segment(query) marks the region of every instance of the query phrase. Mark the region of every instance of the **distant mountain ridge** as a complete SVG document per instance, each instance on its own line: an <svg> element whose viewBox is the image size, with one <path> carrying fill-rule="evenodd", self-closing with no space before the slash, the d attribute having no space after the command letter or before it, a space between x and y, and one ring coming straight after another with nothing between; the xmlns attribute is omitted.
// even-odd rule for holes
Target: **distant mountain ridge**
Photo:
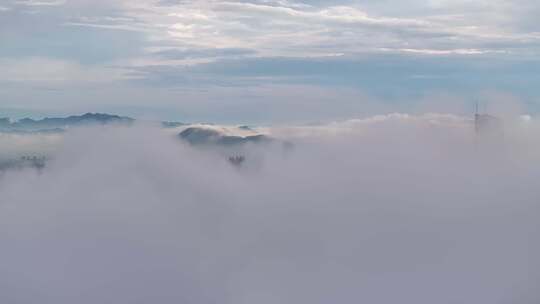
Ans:
<svg viewBox="0 0 540 304"><path fill-rule="evenodd" d="M268 135L262 134L248 126L223 126L208 124L188 124L180 122L161 121L160 124L162 128L169 129L181 128L181 132L177 136L182 140L193 145L215 145L227 147L239 146L250 143L270 143L275 140ZM18 120L12 120L8 118L0 118L0 132L7 133L61 133L74 127L114 124L130 125L136 121L134 118L123 116L101 113L88 113L81 115L74 115L66 117L60 117L37 119L25 118Z"/></svg>
<svg viewBox="0 0 540 304"><path fill-rule="evenodd" d="M63 118L45 118L38 120L27 118L21 119L17 121L13 121L8 118L0 118L0 131L17 132L61 132L61 131L71 127L89 125L101 125L117 123L118 124L129 124L135 121L133 118L101 113L87 113L79 116L70 116Z"/></svg>
<svg viewBox="0 0 540 304"><path fill-rule="evenodd" d="M202 145L215 144L219 145L228 146L238 145L250 143L261 143L270 142L274 139L262 134L257 134L245 136L223 134L217 130L207 128L199 127L189 127L182 131L179 135L180 138L184 140L193 145Z"/></svg>
<svg viewBox="0 0 540 304"><path fill-rule="evenodd" d="M200 148L212 150L222 155L233 165L239 167L247 162L251 163L261 158L260 151L256 152L246 148L255 145L266 148L271 146L272 148L281 146L285 151L293 147L291 143L275 138L265 133L264 129L242 125L236 126L208 124L192 124L170 121L147 121L157 126L161 126L168 133L174 133L177 139L191 145ZM129 117L99 113L87 113L82 115L75 115L62 118L49 118L37 119L25 118L18 120L14 120L7 118L0 118L0 134L19 134L23 135L46 134L57 134L65 132L72 128L88 126L98 126L111 124L131 126L136 120ZM45 167L51 155L39 155L38 151L30 151L29 155L21 153L4 158L0 158L0 173L7 170L29 168L41 169Z"/></svg>

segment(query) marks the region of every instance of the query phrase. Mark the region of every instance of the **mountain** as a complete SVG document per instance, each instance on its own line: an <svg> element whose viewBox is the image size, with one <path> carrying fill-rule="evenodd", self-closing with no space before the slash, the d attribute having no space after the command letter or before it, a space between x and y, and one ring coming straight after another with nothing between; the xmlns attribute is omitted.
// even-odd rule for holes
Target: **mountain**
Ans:
<svg viewBox="0 0 540 304"><path fill-rule="evenodd" d="M9 118L0 118L0 127L6 127L10 125L11 123L11 122Z"/></svg>
<svg viewBox="0 0 540 304"><path fill-rule="evenodd" d="M130 124L135 120L128 117L123 117L115 115L96 113L88 113L78 116L71 116L63 118L46 118L39 120L37 120L26 118L13 122L7 118L0 118L0 131L17 132L55 132L64 130L74 126L96 125L113 124L111 123L122 124Z"/></svg>
<svg viewBox="0 0 540 304"><path fill-rule="evenodd" d="M269 143L275 140L267 135L260 134L257 130L247 126L231 127L208 124L203 124L191 125L180 122L174 122L164 121L160 123L162 128L170 129L181 128L185 128L178 136L183 140L193 145L216 145L232 147L239 146L250 143ZM73 127L112 124L131 124L136 121L133 118L101 113L87 113L79 116L74 115L62 118L45 118L37 120L29 118L25 118L15 121L8 118L0 118L0 132L5 133L61 133Z"/></svg>
<svg viewBox="0 0 540 304"><path fill-rule="evenodd" d="M201 127L189 127L182 131L179 135L181 139L193 145L212 145L232 146L241 145L249 143L268 143L273 141L273 138L260 134L256 134L244 136L238 135L230 135L223 132L223 131L211 128ZM246 130L244 129L239 129L240 130Z"/></svg>
<svg viewBox="0 0 540 304"><path fill-rule="evenodd" d="M176 128L180 127L185 126L188 124L180 122L176 122L162 121L161 124L163 128Z"/></svg>

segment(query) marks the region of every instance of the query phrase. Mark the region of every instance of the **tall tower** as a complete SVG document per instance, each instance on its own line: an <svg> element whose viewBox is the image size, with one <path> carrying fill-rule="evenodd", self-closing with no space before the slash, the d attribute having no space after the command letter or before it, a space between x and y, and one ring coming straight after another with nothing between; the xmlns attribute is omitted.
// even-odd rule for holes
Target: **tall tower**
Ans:
<svg viewBox="0 0 540 304"><path fill-rule="evenodd" d="M480 117L479 110L479 103L477 100L475 103L475 133L478 138L478 136L480 127L479 126Z"/></svg>
<svg viewBox="0 0 540 304"><path fill-rule="evenodd" d="M481 114L479 111L479 104L480 103L476 102L475 117L475 131L477 142L492 143L501 142L504 137L504 125L503 120L497 117L487 114Z"/></svg>

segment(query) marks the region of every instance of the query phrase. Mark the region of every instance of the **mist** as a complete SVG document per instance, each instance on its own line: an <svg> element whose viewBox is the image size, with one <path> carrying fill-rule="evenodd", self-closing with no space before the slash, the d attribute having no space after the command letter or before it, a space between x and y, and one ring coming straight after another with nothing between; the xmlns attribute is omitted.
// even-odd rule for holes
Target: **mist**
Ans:
<svg viewBox="0 0 540 304"><path fill-rule="evenodd" d="M54 154L60 145L63 138L61 134L28 134L6 133L2 133L0 130L0 162L18 158L22 155L40 154L45 156L49 156Z"/></svg>
<svg viewBox="0 0 540 304"><path fill-rule="evenodd" d="M231 165L221 151L194 147L180 141L175 133L149 125L121 126L101 126L73 129L44 145L44 135L29 135L24 146L46 151L52 156L44 170L22 169L0 173L0 302L29 304L108 303L301 303L466 303L481 304L504 303L539 303L540 261L540 190L537 185L540 178L540 127L533 117L505 121L505 133L499 142L485 146L478 143L471 119L445 114L408 115L394 114L317 126L266 128L271 136L294 144L294 148L284 150L280 144L248 145L242 148L249 158L241 167ZM14 138L1 137L1 154L13 147Z"/></svg>

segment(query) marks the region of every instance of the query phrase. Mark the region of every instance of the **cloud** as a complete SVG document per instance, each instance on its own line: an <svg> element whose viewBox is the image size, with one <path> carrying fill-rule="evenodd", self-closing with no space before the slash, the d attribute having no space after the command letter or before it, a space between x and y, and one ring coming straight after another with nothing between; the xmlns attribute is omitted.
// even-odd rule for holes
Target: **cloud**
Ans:
<svg viewBox="0 0 540 304"><path fill-rule="evenodd" d="M326 303L330 302L409 303L537 303L540 297L535 284L540 275L538 231L539 212L537 187L539 146L535 144L539 129L534 117L525 125L507 121L507 133L498 150L484 151L475 147L471 121L448 115L429 115L422 117L400 114L347 122L327 127L345 131L336 133L287 134L296 141L294 150L285 153L272 147L260 152L256 162L241 169L230 166L226 159L209 151L200 151L180 143L173 134L146 127L81 129L69 131L50 165L38 175L30 171L10 172L0 177L0 259L9 262L0 264L0 301L24 303L125 303L153 301L199 303Z"/></svg>
<svg viewBox="0 0 540 304"><path fill-rule="evenodd" d="M65 86L71 84L79 84L83 83L87 85L104 82L108 83L117 80L127 79L127 72L113 67L86 67L78 63L62 60L56 60L44 58L27 58L23 60L4 60L0 59L0 63L4 68L0 73L0 82L32 84L55 86Z"/></svg>
<svg viewBox="0 0 540 304"><path fill-rule="evenodd" d="M52 156L60 147L63 137L59 134L13 134L0 132L0 147L2 147L2 151L0 154L0 163L5 161L18 160L22 156L33 156L39 154L39 156Z"/></svg>
<svg viewBox="0 0 540 304"><path fill-rule="evenodd" d="M115 106L129 104L134 95L140 95L141 86L154 92L146 103L148 108L169 106L174 98L178 109L184 101L188 108L190 102L178 96L178 90L198 91L197 101L219 93L224 87L237 88L244 86L251 91L260 88L258 95L268 91L267 86L289 86L289 90L296 91L297 87L322 86L321 90L333 89L337 97L343 88L359 90L392 104L397 99L410 101L442 91L451 92L458 98L467 98L487 90L500 90L526 99L531 111L536 111L539 93L534 83L540 39L536 17L539 6L533 1L432 1L406 0L396 4L385 1L234 1L157 1L152 0L122 1L10 1L1 5L11 10L0 17L0 40L5 42L0 50L0 61L10 69L10 75L1 75L2 80L28 77L28 83L10 81L8 89L1 92L6 103L17 103L23 108L35 108L35 100L46 96L33 89L37 78L46 79L49 73L39 76L26 72L25 62L34 62L38 57L45 70L77 70L75 77L55 87L70 93L43 98L45 107L75 104L90 110L100 102L87 98L69 98L89 86L93 86ZM250 102L241 89L228 101L238 100L233 107L238 108ZM52 81L64 76L53 72ZM27 5L44 3L61 5ZM165 87L169 95L161 93ZM215 115L207 110L208 117Z"/></svg>
<svg viewBox="0 0 540 304"><path fill-rule="evenodd" d="M176 47L211 48L252 49L264 56L295 56L300 57L314 55L324 56L329 53L354 53L360 50L368 50L376 53L380 48L395 49L437 50L445 55L452 54L452 50L477 50L482 53L510 50L514 44L523 45L531 53L538 43L537 31L520 28L509 28L505 30L495 21L509 19L492 19L488 16L503 16L504 11L511 12L512 22L525 15L526 10L519 10L503 1L497 1L493 4L481 4L438 2L430 4L410 0L398 5L363 3L355 4L346 1L316 2L310 5L293 1L209 1L204 3L187 1L122 1L112 2L100 1L91 5L86 1L68 2L56 11L42 10L39 18L51 19L60 24L106 30L126 30L142 33L148 40L138 42L144 47ZM524 0L522 6L534 11L533 5ZM57 3L60 1L28 1L27 3ZM80 14L71 14L77 10ZM500 47L493 47L498 42Z"/></svg>
<svg viewBox="0 0 540 304"><path fill-rule="evenodd" d="M15 2L16 4L28 6L57 6L66 4L66 0L20 0Z"/></svg>
<svg viewBox="0 0 540 304"><path fill-rule="evenodd" d="M180 49L174 48L172 49L167 49L154 52L153 55L166 59L173 60L181 60L203 58L209 58L214 59L232 57L243 57L249 55L255 55L256 51L250 49L230 48L208 48L202 49L192 48Z"/></svg>
<svg viewBox="0 0 540 304"><path fill-rule="evenodd" d="M498 16L509 6L502 2L489 5L474 5L459 3L438 2L438 5L428 5L424 2L408 1L398 5L362 3L358 5L337 2L315 3L311 5L279 1L236 1L232 2L214 1L202 6L195 6L188 2L177 2L174 6L166 5L169 16L178 16L176 24L180 23L189 26L189 36L184 37L198 44L213 45L217 43L231 47L251 47L266 55L281 56L305 56L309 54L324 55L324 50L318 46L322 44L345 53L368 49L375 51L380 48L403 49L432 49L450 53L453 49L477 49L483 52L502 51L489 47L496 42L507 41L507 47L525 42L517 36L529 35L530 41L524 43L530 47L539 39L534 38L533 32L516 29L504 31L496 24L496 19L487 19L486 11ZM150 24L153 17L147 15L146 19ZM183 28L177 33L185 35L186 30ZM516 10L515 20L520 20ZM193 16L204 16L204 18L193 18ZM171 33L176 32L173 26ZM300 41L294 38L301 36Z"/></svg>

